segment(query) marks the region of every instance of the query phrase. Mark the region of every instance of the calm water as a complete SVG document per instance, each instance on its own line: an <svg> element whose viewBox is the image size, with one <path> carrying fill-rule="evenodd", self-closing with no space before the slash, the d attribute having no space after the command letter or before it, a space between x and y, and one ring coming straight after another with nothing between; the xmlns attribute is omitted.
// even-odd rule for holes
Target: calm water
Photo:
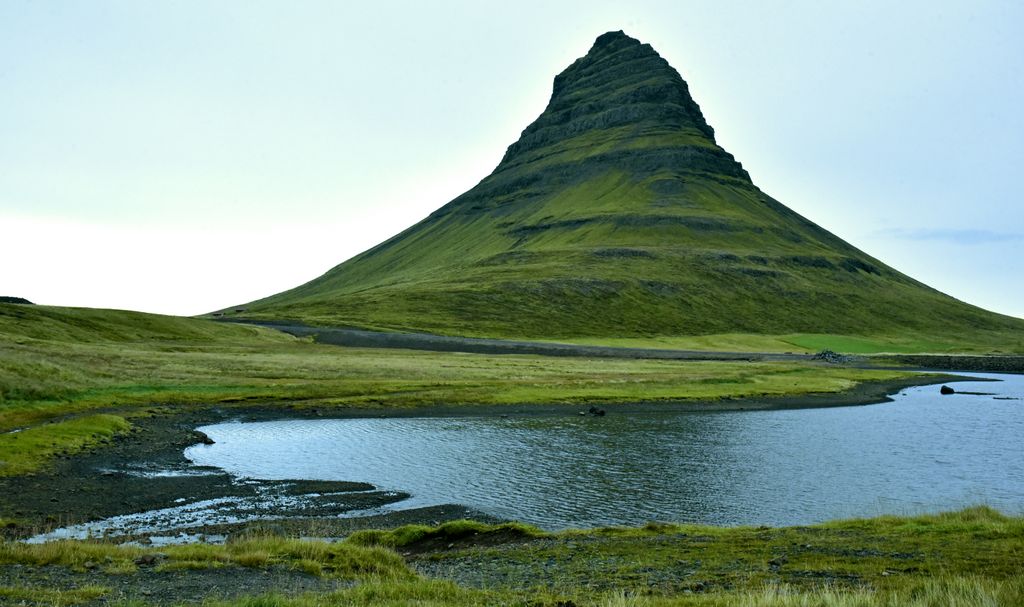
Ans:
<svg viewBox="0 0 1024 607"><path fill-rule="evenodd" d="M1010 512L1024 512L1024 376L984 374L1004 381L955 383L955 389L995 394L939 396L938 385L905 390L890 404L843 408L705 413L611 413L602 418L556 415L502 418L493 417L313 420L218 424L202 428L217 444L189 448L185 454L197 464L219 467L243 478L363 481L413 495L402 507L455 503L551 529L664 520L722 524L804 524L842 517L943 510L982 502Z"/></svg>

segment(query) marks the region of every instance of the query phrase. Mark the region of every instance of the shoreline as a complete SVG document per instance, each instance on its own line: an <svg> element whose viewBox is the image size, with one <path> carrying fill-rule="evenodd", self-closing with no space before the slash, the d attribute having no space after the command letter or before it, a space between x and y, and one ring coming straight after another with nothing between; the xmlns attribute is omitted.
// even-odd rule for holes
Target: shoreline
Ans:
<svg viewBox="0 0 1024 607"><path fill-rule="evenodd" d="M659 400L620 402L593 402L611 413L654 413L663 411L703 413L867 406L894 401L890 396L906 388L969 381L985 381L978 378L966 377L944 371L892 380L868 381L842 392L819 392L796 395L778 395L685 400ZM251 405L234 412L236 416L211 422L218 423L235 420L243 422L317 418L330 419L442 417L477 417L501 415L531 416L536 415L576 415L592 403L551 403L435 405L422 405L405 408L371 407L336 409L325 411L323 407L287 405L283 408L263 405Z"/></svg>
<svg viewBox="0 0 1024 607"><path fill-rule="evenodd" d="M576 415L587 406L578 404L424 406L408 408L351 408L330 410L300 401L276 404L244 404L192 407L155 407L153 416L133 419L134 430L106 446L56 461L52 469L24 476L0 478L0 510L15 520L3 531L6 537L23 538L53 529L125 515L175 507L183 497L189 503L226 497L244 500L266 493L298 495L314 484L308 481L259 481L248 484L235 483L234 478L221 470L206 470L203 475L151 476L146 471L188 471L196 468L184 455L185 448L203 440L196 428L231 421L264 421L290 419L329 419L441 417ZM892 402L890 395L908 387L977 380L943 373L863 383L846 392L696 401L656 401L600 404L611 414L667 411L700 413L855 406ZM453 503L420 509L393 509L384 514L343 518L345 513L387 508L401 501L402 496L355 483L319 483L320 492L326 484L343 501L362 491L351 507L328 501L306 513L271 510L260 518L287 517L270 523L277 525L307 524L341 533L368 527L389 527L413 523L432 524L469 517L487 519L486 515ZM235 533L257 523L247 522L204 525L183 525L174 530L204 533ZM332 524L315 525L316 520Z"/></svg>

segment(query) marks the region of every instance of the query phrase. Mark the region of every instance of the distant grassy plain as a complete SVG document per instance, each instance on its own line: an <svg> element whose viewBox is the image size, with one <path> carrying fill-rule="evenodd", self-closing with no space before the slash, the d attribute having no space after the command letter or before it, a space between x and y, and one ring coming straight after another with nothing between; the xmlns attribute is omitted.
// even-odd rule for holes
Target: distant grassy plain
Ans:
<svg viewBox="0 0 1024 607"><path fill-rule="evenodd" d="M618 338L569 338L564 342L586 345L713 351L814 353L827 350L848 354L888 354L911 353L986 355L1024 353L1024 336L1017 338L1014 334L948 335L942 337L925 335L905 334L886 336L859 336L797 333L780 335L738 334L720 334L693 336L677 336Z"/></svg>
<svg viewBox="0 0 1024 607"><path fill-rule="evenodd" d="M54 456L86 449L129 429L132 416L153 414L157 406L202 406L214 404L277 404L343 412L349 408L408 408L428 406L613 403L698 400L838 392L869 380L890 380L908 375L902 372L790 363L696 362L508 356L345 348L318 345L270 330L255 327L120 311L0 305L0 475L18 474L36 469Z"/></svg>

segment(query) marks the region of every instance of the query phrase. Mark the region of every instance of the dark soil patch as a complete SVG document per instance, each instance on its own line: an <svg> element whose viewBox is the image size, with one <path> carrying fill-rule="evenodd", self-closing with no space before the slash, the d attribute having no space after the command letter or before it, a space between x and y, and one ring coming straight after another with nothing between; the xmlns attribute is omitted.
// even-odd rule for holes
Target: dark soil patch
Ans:
<svg viewBox="0 0 1024 607"><path fill-rule="evenodd" d="M504 528L489 532L474 533L460 537L440 536L430 536L403 546L398 549L403 556L410 557L453 550L461 550L473 548L482 548L515 544L526 544L537 539L515 529Z"/></svg>

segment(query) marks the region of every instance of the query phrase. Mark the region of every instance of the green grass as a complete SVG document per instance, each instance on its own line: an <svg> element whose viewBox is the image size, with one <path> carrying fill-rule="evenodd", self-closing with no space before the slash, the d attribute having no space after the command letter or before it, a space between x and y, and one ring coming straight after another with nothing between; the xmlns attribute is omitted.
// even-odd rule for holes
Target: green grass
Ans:
<svg viewBox="0 0 1024 607"><path fill-rule="evenodd" d="M814 353L826 350L849 354L921 353L972 354L1012 353L1016 348L1007 344L1006 350L1002 350L991 341L986 344L974 341L968 336L957 337L949 336L943 339L909 334L894 336L865 336L806 334L768 335L746 334L714 334L713 335L616 338L587 338L562 340L563 342L588 345L685 350L783 353Z"/></svg>
<svg viewBox="0 0 1024 607"><path fill-rule="evenodd" d="M46 588L27 586L0 586L0 604L25 606L42 605L53 607L68 607L90 603L110 593L109 588L98 586L90 586L66 590L55 590Z"/></svg>
<svg viewBox="0 0 1024 607"><path fill-rule="evenodd" d="M163 571L212 568L228 566L251 568L261 568L280 566L300 570L313 575L346 578L373 577L377 579L402 580L414 577L401 558L394 552L377 547L350 544L318 542L276 537L254 537L221 545L195 544L169 547L160 551L168 557L157 569Z"/></svg>
<svg viewBox="0 0 1024 607"><path fill-rule="evenodd" d="M128 432L132 426L122 417L108 414L100 414L78 417L64 421L54 422L31 427L18 432L0 434L0 476L16 475L34 471L58 455L71 455L85 449L109 442L115 436Z"/></svg>
<svg viewBox="0 0 1024 607"><path fill-rule="evenodd" d="M136 560L147 554L157 554L156 570L165 572L228 567L259 569L282 567L308 571L311 564L315 566L315 575L343 578L372 577L379 579L400 580L414 577L398 554L384 548L346 543L331 543L276 537L251 537L221 545L197 544L167 546L158 550L119 545L101 541L56 541L39 544L0 542L0 565L22 565L35 567L60 566L80 572L95 569L109 574L127 575L138 571Z"/></svg>
<svg viewBox="0 0 1024 607"><path fill-rule="evenodd" d="M491 525L469 520L460 520L445 523L437 526L417 525L408 525L389 530L362 530L349 535L347 543L363 546L381 546L389 548L399 548L420 542L434 541L443 544L471 537L485 535L502 534L513 537L530 538L541 537L547 535L535 527L518 523L510 523Z"/></svg>
<svg viewBox="0 0 1024 607"><path fill-rule="evenodd" d="M133 416L157 414L161 407L247 404L284 405L342 411L354 407L407 408L427 406L618 403L696 400L838 392L864 381L904 378L907 373L792 363L699 362L480 355L389 350L367 350L318 345L270 330L125 312L0 306L0 462L0 474L22 473L37 469L59 454L69 454L109 441L114 435L128 431Z"/></svg>
<svg viewBox="0 0 1024 607"><path fill-rule="evenodd" d="M472 587L561 594L581 604L616 604L628 590L636 604L669 605L790 605L1015 604L1024 591L1024 519L1005 516L989 508L978 507L950 513L840 521L807 527L777 528L723 528L692 525L652 524L637 528L615 528L522 536L497 545L459 544L428 556L432 571L462 579ZM393 530L393 538L419 532L414 527ZM490 530L476 529L475 538ZM364 536L354 536L350 541L361 542ZM960 597L961 603L942 602ZM984 602L993 597L1003 602Z"/></svg>
<svg viewBox="0 0 1024 607"><path fill-rule="evenodd" d="M856 354L893 353L983 353L987 352L1000 353L998 347L985 348L976 343L971 343L969 338L965 339L950 336L943 340L932 337L911 335L867 337L836 335L792 335L781 338L792 344L810 351L818 351L826 349L838 352ZM1021 350L1007 344L1004 353Z"/></svg>
<svg viewBox="0 0 1024 607"><path fill-rule="evenodd" d="M978 607L1018 606L1024 598L1024 582L1017 580L1003 582L982 578L949 577L898 591L840 590L825 587L811 591L802 591L783 586L770 585L758 590L738 591L667 598L653 597L629 591L612 592L603 597L575 600L539 592L525 603L517 597L496 592L468 591L449 584L430 581L419 581L399 585L370 582L361 584L354 589L323 595L296 597L273 595L230 601L220 601L209 604L216 607L320 607L328 605L403 606L416 605L421 607L515 605L531 605L537 607L551 607L571 605L601 607Z"/></svg>
<svg viewBox="0 0 1024 607"><path fill-rule="evenodd" d="M119 572L135 570L134 560L144 553L143 549L97 541L58 541L39 544L28 544L17 542L6 541L0 544L0 565L20 565L36 567L59 565L77 571L85 571L87 564L101 565L105 568L111 568Z"/></svg>
<svg viewBox="0 0 1024 607"><path fill-rule="evenodd" d="M336 606L397 607L444 607L448 606L469 607L486 607L502 605L524 605L522 601L510 593L491 592L465 589L446 581L419 579L398 582L389 580L365 579L352 588L325 594L310 594L294 597L275 594L225 601L213 601L208 603L209 607L319 607ZM541 606L546 603L534 603Z"/></svg>
<svg viewBox="0 0 1024 607"><path fill-rule="evenodd" d="M716 334L712 335L690 336L625 337L607 337L573 338L561 341L568 343L601 346L708 351L733 352L809 353L819 351L787 341L787 336L779 336L748 334Z"/></svg>
<svg viewBox="0 0 1024 607"><path fill-rule="evenodd" d="M251 537L219 546L202 545L155 548L126 547L103 542L57 542L40 545L0 543L0 566L65 567L95 577L113 575L118 587L144 585L133 562L144 554L158 555L154 576L188 575L195 569L232 568L240 580L277 567L353 583L329 593L274 594L206 603L212 606L305 607L327 605L522 605L619 607L623 606L900 607L960 607L1017 606L1024 596L1024 521L981 506L952 513L839 521L814 526L782 528L724 528L692 525L650 524L643 527L545 533L519 526L497 526L461 521L434 528L409 526L388 531L364 532L335 543L274 537ZM53 587L0 587L0 597L35 600L39 604L72 605L106 594L104 583L73 589L55 582ZM410 563L382 544L394 545L396 551L418 550ZM431 574L416 574L415 567Z"/></svg>

